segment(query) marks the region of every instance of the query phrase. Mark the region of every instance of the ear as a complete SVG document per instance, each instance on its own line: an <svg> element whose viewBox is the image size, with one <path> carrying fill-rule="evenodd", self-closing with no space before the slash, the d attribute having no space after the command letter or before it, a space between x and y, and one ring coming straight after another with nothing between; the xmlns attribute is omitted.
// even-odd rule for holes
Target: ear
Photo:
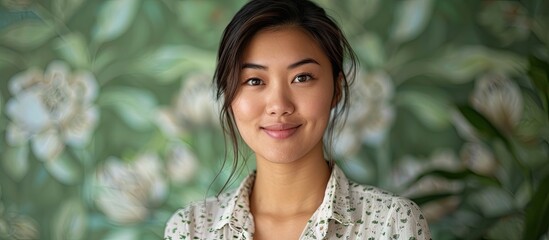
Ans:
<svg viewBox="0 0 549 240"><path fill-rule="evenodd" d="M336 81L334 81L334 95L332 101L332 108L336 107L342 97L342 88L343 74L340 72L337 77Z"/></svg>

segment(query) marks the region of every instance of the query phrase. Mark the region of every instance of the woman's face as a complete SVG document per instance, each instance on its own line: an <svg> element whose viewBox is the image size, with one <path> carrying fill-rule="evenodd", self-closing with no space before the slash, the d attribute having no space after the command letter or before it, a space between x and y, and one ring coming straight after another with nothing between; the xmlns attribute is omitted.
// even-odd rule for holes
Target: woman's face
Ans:
<svg viewBox="0 0 549 240"><path fill-rule="evenodd" d="M231 105L237 127L243 139L256 154L257 161L267 161L277 163L289 163L308 157L323 158L323 148L322 139L330 117L330 112L336 101L334 97L334 82L332 72L331 63L318 44L303 29L296 27L285 27L260 31L253 37L244 51L242 61L243 65L239 80L239 85L236 96Z"/></svg>

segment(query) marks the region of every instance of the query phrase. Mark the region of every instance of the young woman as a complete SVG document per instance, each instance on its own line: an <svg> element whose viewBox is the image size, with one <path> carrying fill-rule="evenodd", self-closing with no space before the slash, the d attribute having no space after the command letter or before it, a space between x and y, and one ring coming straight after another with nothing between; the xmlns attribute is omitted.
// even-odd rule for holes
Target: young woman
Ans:
<svg viewBox="0 0 549 240"><path fill-rule="evenodd" d="M224 31L218 54L218 63L214 78L218 95L222 102L221 116L225 131L232 139L234 152L238 153L238 139L242 138L255 154L257 169L233 192L198 202L176 212L169 221L165 230L165 239L431 239L428 226L418 207L412 202L373 187L360 185L349 181L330 157L330 148L334 129L348 107L349 89L356 63L354 53L337 25L328 17L323 9L308 0L252 0L237 13ZM344 71L346 65L351 71ZM344 64L344 59L351 61Z"/></svg>

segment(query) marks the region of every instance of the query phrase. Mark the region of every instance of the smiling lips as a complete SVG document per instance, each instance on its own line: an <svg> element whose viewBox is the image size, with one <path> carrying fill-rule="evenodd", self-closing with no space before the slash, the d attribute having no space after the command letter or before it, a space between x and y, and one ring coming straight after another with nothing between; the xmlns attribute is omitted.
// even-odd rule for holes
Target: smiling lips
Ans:
<svg viewBox="0 0 549 240"><path fill-rule="evenodd" d="M278 139L285 139L291 137L297 130L301 125L302 124L282 123L277 123L275 124L274 124L262 127L261 128L266 134L273 138Z"/></svg>

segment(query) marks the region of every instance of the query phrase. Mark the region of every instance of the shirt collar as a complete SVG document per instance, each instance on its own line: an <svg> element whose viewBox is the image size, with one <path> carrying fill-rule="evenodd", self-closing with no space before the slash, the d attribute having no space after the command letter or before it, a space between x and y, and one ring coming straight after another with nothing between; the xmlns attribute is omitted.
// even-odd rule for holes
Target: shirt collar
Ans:
<svg viewBox="0 0 549 240"><path fill-rule="evenodd" d="M338 166L334 164L325 192L323 201L313 216L310 221L311 226L319 226L323 223L328 223L331 218L344 226L353 225L354 221L351 213L353 210L349 200L349 184L351 184L343 172ZM241 184L238 189L225 200L225 202L221 203L221 207L225 206L222 214L214 226L212 230L219 230L228 224L235 232L242 233L243 230L252 235L253 235L253 218L250 212L249 198L256 174L254 171ZM327 227L321 228L314 227L316 229L306 229L306 231L312 230L318 234L325 235L328 229Z"/></svg>
<svg viewBox="0 0 549 240"><path fill-rule="evenodd" d="M250 212L249 196L254 182L256 173L255 171L245 178L236 191L229 195L224 201L220 203L222 208L224 209L216 224L215 223L212 230L219 230L228 224L230 228L240 234L243 230L250 234L253 234L253 219Z"/></svg>
<svg viewBox="0 0 549 240"><path fill-rule="evenodd" d="M338 166L334 164L330 178L328 182L323 201L318 210L319 212L318 219L319 221L332 219L344 225L352 225L353 221L351 212L354 211L349 201L350 197L349 190L349 184L351 184L343 172Z"/></svg>

